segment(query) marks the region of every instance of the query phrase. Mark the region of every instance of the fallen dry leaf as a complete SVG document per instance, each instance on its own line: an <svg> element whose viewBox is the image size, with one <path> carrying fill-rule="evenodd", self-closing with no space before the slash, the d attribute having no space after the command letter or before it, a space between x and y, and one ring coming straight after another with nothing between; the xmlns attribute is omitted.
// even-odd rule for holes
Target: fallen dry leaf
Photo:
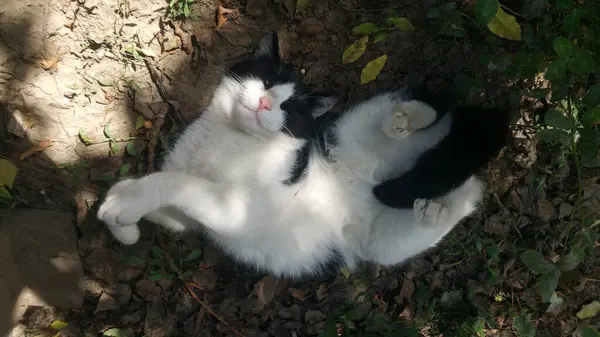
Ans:
<svg viewBox="0 0 600 337"><path fill-rule="evenodd" d="M54 141L50 140L45 140L47 141L42 141L38 143L38 144L31 147L20 155L20 160L22 160L36 153L44 151L48 147L52 146Z"/></svg>
<svg viewBox="0 0 600 337"><path fill-rule="evenodd" d="M323 23L319 20L317 18L309 17L304 19L303 19L298 26L298 31L307 35L315 35L322 31L324 27Z"/></svg>
<svg viewBox="0 0 600 337"><path fill-rule="evenodd" d="M293 297L299 300L304 301L305 296L305 292L299 289L291 288L290 287L291 294Z"/></svg>
<svg viewBox="0 0 600 337"><path fill-rule="evenodd" d="M236 10L229 9L225 8L218 4L217 9L217 29L219 29L228 21L237 19L240 15L238 11Z"/></svg>
<svg viewBox="0 0 600 337"><path fill-rule="evenodd" d="M106 311L115 310L119 308L119 304L118 303L113 297L106 293L102 293L102 294L98 302L95 312L96 313L103 311Z"/></svg>
<svg viewBox="0 0 600 337"><path fill-rule="evenodd" d="M271 276L265 276L257 283L256 288L256 294L259 302L265 305L271 302L274 296L277 285L277 281Z"/></svg>

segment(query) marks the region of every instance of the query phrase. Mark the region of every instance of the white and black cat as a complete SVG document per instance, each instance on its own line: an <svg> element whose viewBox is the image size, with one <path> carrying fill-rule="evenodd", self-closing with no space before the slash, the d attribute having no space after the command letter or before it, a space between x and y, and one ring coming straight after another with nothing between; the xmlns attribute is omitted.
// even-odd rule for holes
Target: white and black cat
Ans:
<svg viewBox="0 0 600 337"><path fill-rule="evenodd" d="M276 32L263 38L252 57L235 65L225 74L210 103L199 119L189 126L166 156L162 171L140 178L121 181L111 188L98 211L98 217L107 223L114 236L124 244L134 244L140 235L137 223L142 217L176 231L196 230L204 232L237 260L277 275L300 276L318 273L325 264L337 259L349 269L362 260L388 265L397 264L433 246L461 220L472 212L482 197L483 184L473 176L475 165L463 165L443 156L459 149L468 153L470 148L460 148L460 142L452 142L444 148L444 140L452 139L454 113L437 116L436 110L422 101L412 99L408 91L384 93L354 106L338 116L325 114L338 100L334 93L312 92L297 78L290 65L281 62ZM401 178L414 173L417 180L424 177L414 170L415 165L434 175L457 167L454 179L443 181L441 187L420 192L418 180L406 182ZM433 169L425 167L428 162L445 166ZM394 190L396 185L407 189L407 194ZM473 142L488 142L484 137Z"/></svg>

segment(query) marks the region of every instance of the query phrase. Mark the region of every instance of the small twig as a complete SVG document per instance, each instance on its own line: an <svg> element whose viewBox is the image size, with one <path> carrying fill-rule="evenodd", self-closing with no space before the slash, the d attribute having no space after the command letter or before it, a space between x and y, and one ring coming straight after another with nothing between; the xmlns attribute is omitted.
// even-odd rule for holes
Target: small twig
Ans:
<svg viewBox="0 0 600 337"><path fill-rule="evenodd" d="M242 333L237 330L226 321L220 316L212 310L208 304L199 298L195 292L193 291L192 286L198 288L194 283L189 283L184 281L181 272L174 263L171 263L172 260L169 254L161 237L159 235L159 245L161 246L164 257L169 261L169 265L172 271L176 273L179 279L183 282L186 289L190 294L192 298L198 302L209 314L216 318L219 322L223 324L227 327L234 333L238 336L245 337Z"/></svg>
<svg viewBox="0 0 600 337"><path fill-rule="evenodd" d="M184 283L185 287L192 297L195 300L211 315L217 319L220 322L226 326L233 332L237 335L241 337L245 337L244 335L233 327L221 317L214 312L205 302L200 299L189 285L190 284Z"/></svg>

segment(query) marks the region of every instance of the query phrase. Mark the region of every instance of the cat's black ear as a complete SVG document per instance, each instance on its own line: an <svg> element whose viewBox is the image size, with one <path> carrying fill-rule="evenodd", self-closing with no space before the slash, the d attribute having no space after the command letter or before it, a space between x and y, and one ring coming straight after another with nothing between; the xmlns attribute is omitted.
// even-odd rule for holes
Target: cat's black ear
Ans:
<svg viewBox="0 0 600 337"><path fill-rule="evenodd" d="M276 31L270 31L262 38L257 47L255 51L255 57L260 58L268 58L276 63L280 63L280 58L279 43L278 36Z"/></svg>
<svg viewBox="0 0 600 337"><path fill-rule="evenodd" d="M312 113L313 117L316 118L324 114L330 110L338 101L341 95L337 92L332 90L328 90L326 91L320 91L313 93L313 94L316 99L316 106Z"/></svg>

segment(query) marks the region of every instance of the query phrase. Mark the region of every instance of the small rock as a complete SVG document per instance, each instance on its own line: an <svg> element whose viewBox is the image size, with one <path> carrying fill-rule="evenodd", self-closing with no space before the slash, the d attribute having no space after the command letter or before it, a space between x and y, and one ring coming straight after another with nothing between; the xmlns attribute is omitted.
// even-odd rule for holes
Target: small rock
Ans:
<svg viewBox="0 0 600 337"><path fill-rule="evenodd" d="M102 293L102 294L98 302L95 312L96 313L103 311L106 311L115 310L119 308L119 304L113 297L106 293Z"/></svg>
<svg viewBox="0 0 600 337"><path fill-rule="evenodd" d="M161 289L154 281L148 280L141 280L137 282L135 288L136 292L146 301L154 301L160 295Z"/></svg>
<svg viewBox="0 0 600 337"><path fill-rule="evenodd" d="M314 324L321 321L325 320L326 316L322 311L309 309L306 313L305 316L305 321L308 323Z"/></svg>
<svg viewBox="0 0 600 337"><path fill-rule="evenodd" d="M199 287L205 290L213 290L216 288L218 279L218 274L211 270L200 270L193 272L192 277L195 284Z"/></svg>
<svg viewBox="0 0 600 337"><path fill-rule="evenodd" d="M112 250L106 248L103 248L92 251L85 261L93 275L104 280L113 286L116 283L120 262L119 254Z"/></svg>
<svg viewBox="0 0 600 337"><path fill-rule="evenodd" d="M267 6L267 0L247 0L246 5L246 13L251 16L258 16L262 15Z"/></svg>
<svg viewBox="0 0 600 337"><path fill-rule="evenodd" d="M309 17L304 19L303 19L298 26L298 27L297 31L306 35L315 35L322 31L324 27L323 23L319 20L315 18Z"/></svg>

